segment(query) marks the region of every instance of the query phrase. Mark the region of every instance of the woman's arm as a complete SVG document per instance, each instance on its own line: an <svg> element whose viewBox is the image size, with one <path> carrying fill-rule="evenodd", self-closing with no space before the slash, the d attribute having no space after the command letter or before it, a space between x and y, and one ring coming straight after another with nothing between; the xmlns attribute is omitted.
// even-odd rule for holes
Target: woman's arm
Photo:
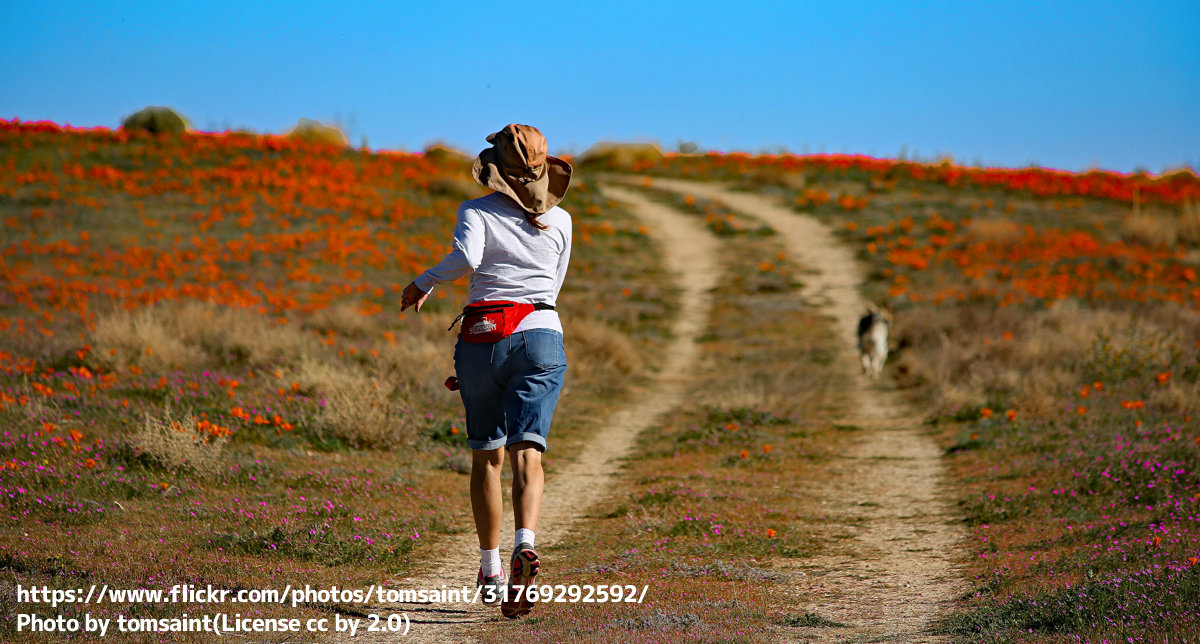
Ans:
<svg viewBox="0 0 1200 644"><path fill-rule="evenodd" d="M453 240L453 249L445 258L434 267L424 272L406 287L402 295L401 311L415 305L418 312L431 291L437 284L455 280L474 271L482 261L485 237L483 224L477 212L464 205L459 206Z"/></svg>

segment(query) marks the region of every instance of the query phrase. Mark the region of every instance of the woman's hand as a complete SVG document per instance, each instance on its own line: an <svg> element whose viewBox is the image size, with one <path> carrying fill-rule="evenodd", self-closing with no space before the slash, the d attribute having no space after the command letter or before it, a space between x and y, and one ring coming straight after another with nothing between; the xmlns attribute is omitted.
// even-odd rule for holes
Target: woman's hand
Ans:
<svg viewBox="0 0 1200 644"><path fill-rule="evenodd" d="M402 294L401 303L401 313L410 307L415 306L418 313L430 294L422 291L412 282L405 288Z"/></svg>

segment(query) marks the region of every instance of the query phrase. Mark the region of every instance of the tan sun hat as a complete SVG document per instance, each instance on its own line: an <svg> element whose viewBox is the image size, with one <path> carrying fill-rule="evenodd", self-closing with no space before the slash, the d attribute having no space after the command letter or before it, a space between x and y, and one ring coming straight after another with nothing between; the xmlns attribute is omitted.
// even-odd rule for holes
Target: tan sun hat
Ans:
<svg viewBox="0 0 1200 644"><path fill-rule="evenodd" d="M475 181L483 186L510 196L529 212L540 215L557 205L566 194L572 174L572 167L563 160L549 155L546 139L538 129L528 125L510 124L485 139L493 146L480 152L472 167L472 175Z"/></svg>

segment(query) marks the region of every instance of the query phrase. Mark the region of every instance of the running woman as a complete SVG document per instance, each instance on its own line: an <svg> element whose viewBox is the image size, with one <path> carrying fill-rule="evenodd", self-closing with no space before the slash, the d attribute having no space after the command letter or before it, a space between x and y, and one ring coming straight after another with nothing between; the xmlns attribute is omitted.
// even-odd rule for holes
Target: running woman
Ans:
<svg viewBox="0 0 1200 644"><path fill-rule="evenodd" d="M567 191L573 169L565 161L548 155L547 141L539 130L527 125L511 124L486 138L491 147L480 152L471 171L476 182L494 191L487 196L463 202L458 209L452 250L439 264L414 279L402 292L402 311L414 306L418 313L435 285L470 275L469 299L454 356L459 389L465 410L468 444L472 448L471 501L478 537L481 565L477 580L486 604L499 604L506 618L527 615L534 605L522 589L535 584L540 562L534 546L544 483L541 455L547 448L547 437L567 369L560 318L554 307L567 272L572 242L571 215L557 206ZM506 449L513 471L512 494L515 523L514 549L510 559L511 575L507 582L499 552L502 513L501 472Z"/></svg>

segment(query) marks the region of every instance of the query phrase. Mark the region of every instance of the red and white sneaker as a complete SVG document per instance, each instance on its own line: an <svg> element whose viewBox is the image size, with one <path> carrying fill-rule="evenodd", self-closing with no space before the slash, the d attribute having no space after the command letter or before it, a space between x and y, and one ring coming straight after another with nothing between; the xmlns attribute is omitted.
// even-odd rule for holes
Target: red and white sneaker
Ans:
<svg viewBox="0 0 1200 644"><path fill-rule="evenodd" d="M528 614L532 609L535 602L531 599L533 591L531 587L535 586L540 563L538 556L532 545L525 543L520 543L514 550L511 562L511 579L505 601L501 605L501 612L507 618L514 619Z"/></svg>
<svg viewBox="0 0 1200 644"><path fill-rule="evenodd" d="M484 605L493 606L500 605L506 597L506 576L503 570L496 574L485 578L483 575L483 570L480 568L477 579L477 585L480 590L479 598Z"/></svg>

